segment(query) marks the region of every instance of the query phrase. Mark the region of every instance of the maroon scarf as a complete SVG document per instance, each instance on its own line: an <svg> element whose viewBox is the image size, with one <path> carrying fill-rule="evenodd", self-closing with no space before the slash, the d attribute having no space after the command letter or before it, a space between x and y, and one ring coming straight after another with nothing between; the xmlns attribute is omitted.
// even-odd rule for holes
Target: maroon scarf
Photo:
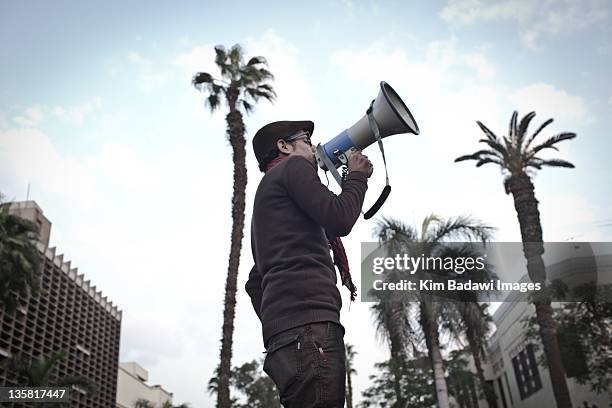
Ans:
<svg viewBox="0 0 612 408"><path fill-rule="evenodd" d="M354 301L356 298L357 289L353 282L351 277L347 255L343 244L340 238L341 237L329 238L329 247L331 248L333 255L333 261L339 271L342 283L345 286L350 290L350 300ZM279 155L268 164L265 171L268 171L282 161L290 157L286 155Z"/></svg>

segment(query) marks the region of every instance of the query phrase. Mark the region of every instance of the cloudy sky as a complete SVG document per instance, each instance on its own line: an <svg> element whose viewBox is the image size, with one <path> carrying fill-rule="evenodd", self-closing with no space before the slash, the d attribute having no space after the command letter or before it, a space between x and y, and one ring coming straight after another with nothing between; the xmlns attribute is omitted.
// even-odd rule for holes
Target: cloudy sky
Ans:
<svg viewBox="0 0 612 408"><path fill-rule="evenodd" d="M505 134L513 109L523 115L535 109L532 131L550 116L555 119L541 138L565 131L577 132L577 139L559 144L560 151L543 155L572 161L577 169L545 169L534 177L546 240L612 240L611 142L612 86L611 5L605 0L522 0L380 1L320 0L301 6L280 2L254 6L254 2L153 2L0 1L0 191L10 199L25 200L27 189L53 223L52 245L123 310L121 361L136 361L149 370L151 380L174 393L174 402L188 401L201 408L214 406L204 389L217 363L230 230L231 152L225 137L224 110L210 114L189 82L196 71L215 72L213 46L241 43L248 56L261 55L268 59L278 97L274 106L263 101L246 120L248 140L266 122L284 119L312 119L316 124L314 140L323 143L358 120L377 93L380 80L388 81L408 105L421 128L421 134L391 136L386 143L393 192L380 214L416 223L431 212L447 217L469 213L497 227L497 241L519 241L520 236L511 197L504 194L499 168L452 163L455 157L477 150L481 133L474 121L481 120L498 134ZM385 348L376 340L367 304L354 303L348 311L347 291L341 290L346 304L341 317L347 329L346 340L357 347L357 392L366 387L375 362L387 358ZM259 324L243 289L252 260L247 238L241 260L233 363L238 364L263 355ZM345 242L353 270L359 269L360 242L371 240L374 222L361 219ZM365 203L372 204L385 182L378 151L371 150L376 170ZM249 150L248 214L260 175Z"/></svg>

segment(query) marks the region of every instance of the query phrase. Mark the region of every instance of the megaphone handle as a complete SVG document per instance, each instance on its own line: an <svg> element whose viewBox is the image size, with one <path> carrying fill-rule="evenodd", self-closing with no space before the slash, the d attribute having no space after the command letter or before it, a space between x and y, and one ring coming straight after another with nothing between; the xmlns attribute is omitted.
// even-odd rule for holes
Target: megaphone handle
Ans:
<svg viewBox="0 0 612 408"><path fill-rule="evenodd" d="M364 214L364 219L369 219L376 214L376 213L382 206L385 202L389 195L391 191L391 187L389 184L389 179L387 167L386 158L382 141L379 130L378 125L372 113L373 109L374 102L373 100L366 113L367 115L370 127L378 143L379 148L381 152L385 169L386 177L386 185L381 193L379 197L372 207Z"/></svg>
<svg viewBox="0 0 612 408"><path fill-rule="evenodd" d="M391 191L391 187L390 185L386 185L383 190L381 194L375 203L364 215L364 219L369 219L376 214L376 213L382 206L388 197Z"/></svg>
<svg viewBox="0 0 612 408"><path fill-rule="evenodd" d="M386 177L386 186L389 186L389 179L387 167L386 157L382 140L378 126L378 125L373 115L373 107L375 100L373 100L370 106L366 112L371 130L373 131L376 140L377 140L379 148L381 152L385 169Z"/></svg>

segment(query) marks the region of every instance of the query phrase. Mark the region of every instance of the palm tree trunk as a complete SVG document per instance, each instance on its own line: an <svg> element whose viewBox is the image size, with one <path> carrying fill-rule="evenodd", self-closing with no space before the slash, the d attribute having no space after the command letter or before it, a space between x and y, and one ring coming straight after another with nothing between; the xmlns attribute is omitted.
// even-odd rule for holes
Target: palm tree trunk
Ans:
<svg viewBox="0 0 612 408"><path fill-rule="evenodd" d="M481 357L483 348L482 345L485 339L479 339L473 326L475 323L470 313L469 307L478 307L478 304L474 302L461 305L458 309L466 326L466 337L468 341L471 354L473 358L477 373L477 377L481 388L484 392L485 398L489 407L496 407L496 398L495 393L490 384L486 382L484 375L484 371L482 367Z"/></svg>
<svg viewBox="0 0 612 408"><path fill-rule="evenodd" d="M392 317L397 313L396 309L401 308L401 304L395 300L391 300L388 305L387 318L388 325L387 330L389 335L391 359L390 362L390 368L393 374L394 380L394 389L396 397L396 403L394 407L403 408L405 403L405 399L403 395L402 386L402 378L405 372L405 345L400 333L401 329Z"/></svg>
<svg viewBox="0 0 612 408"><path fill-rule="evenodd" d="M226 281L222 333L222 339L218 379L217 408L230 408L230 400L229 385L231 364L237 285L237 279L243 235L245 212L245 194L247 182L247 176L245 160L246 154L246 141L244 135L245 129L241 113L235 109L235 102L238 95L232 93L230 88L227 93L230 111L226 118L228 128L229 140L233 150L233 161L234 165L233 184L231 245L230 250L228 272Z"/></svg>
<svg viewBox="0 0 612 408"><path fill-rule="evenodd" d="M479 348L476 341L468 335L468 340L471 352L473 357L478 379L481 387L484 392L487 403L489 407L496 407L496 398L495 393L490 384L486 382L484 375L484 371L482 367L480 356Z"/></svg>
<svg viewBox="0 0 612 408"><path fill-rule="evenodd" d="M545 267L542 257L544 251L540 218L537 199L535 198L534 187L530 178L522 171L520 174L514 175L508 180L508 186L514 198L514 203L519 221L523 244L523 249L527 262L528 274L533 282L545 283L546 275ZM558 408L572 408L572 403L568 388L556 333L556 326L553 316L550 296L544 291L533 299L536 310L536 317L542 342L548 365L549 373L556 402Z"/></svg>
<svg viewBox="0 0 612 408"><path fill-rule="evenodd" d="M437 326L432 314L431 305L428 301L421 301L421 311L420 322L423 329L431 363L432 365L437 402L438 402L438 408L450 408L448 389L445 377L443 361L439 344L439 334Z"/></svg>
<svg viewBox="0 0 612 408"><path fill-rule="evenodd" d="M394 389L396 397L396 402L395 407L402 408L404 405L404 401L401 383L402 383L402 361L403 356L398 347L395 340L392 337L391 342L391 354L390 367L393 374L394 380Z"/></svg>
<svg viewBox="0 0 612 408"><path fill-rule="evenodd" d="M350 370L347 369L347 387L346 400L346 404L347 408L353 408L352 401L352 380Z"/></svg>

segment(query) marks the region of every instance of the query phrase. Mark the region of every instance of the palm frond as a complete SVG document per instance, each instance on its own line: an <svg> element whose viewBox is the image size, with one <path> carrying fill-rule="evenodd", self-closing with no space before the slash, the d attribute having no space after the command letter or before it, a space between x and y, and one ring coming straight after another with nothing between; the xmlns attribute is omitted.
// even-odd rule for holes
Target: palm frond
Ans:
<svg viewBox="0 0 612 408"><path fill-rule="evenodd" d="M193 86L201 90L203 84L208 84L213 83L213 76L208 73L204 72L200 72L193 76L192 82Z"/></svg>
<svg viewBox="0 0 612 408"><path fill-rule="evenodd" d="M243 53L242 48L239 44L234 44L236 45L233 45L230 51L228 56L232 66L237 68L241 66L242 64Z"/></svg>
<svg viewBox="0 0 612 408"><path fill-rule="evenodd" d="M257 89L261 92L268 92L274 95L276 95L276 93L272 86L269 84L265 83L257 85Z"/></svg>
<svg viewBox="0 0 612 408"><path fill-rule="evenodd" d="M513 150L512 146L512 142L511 141L508 137L504 136L502 138L507 152L511 152Z"/></svg>
<svg viewBox="0 0 612 408"><path fill-rule="evenodd" d="M482 158L477 162L476 167L480 167L485 164L492 163L497 164L501 166L503 166L503 164L502 160L495 158Z"/></svg>
<svg viewBox="0 0 612 408"><path fill-rule="evenodd" d="M254 110L254 106L245 100L241 100L241 102L246 113L249 113Z"/></svg>
<svg viewBox="0 0 612 408"><path fill-rule="evenodd" d="M508 135L510 140L514 142L515 140L516 142L517 126L517 120L518 112L514 111L512 115L510 120L509 127Z"/></svg>
<svg viewBox="0 0 612 408"><path fill-rule="evenodd" d="M541 163L541 166L557 167L574 168L576 167L570 162L564 160L558 159L552 159L550 160L546 160Z"/></svg>
<svg viewBox="0 0 612 408"><path fill-rule="evenodd" d="M499 153L503 159L507 161L509 157L509 151L502 144L497 141L493 141L489 139L481 139L478 141L486 144Z"/></svg>
<svg viewBox="0 0 612 408"><path fill-rule="evenodd" d="M220 105L220 100L219 95L215 93L211 93L206 99L206 105L210 108L211 112L215 111Z"/></svg>
<svg viewBox="0 0 612 408"><path fill-rule="evenodd" d="M431 225L436 224L442 223L444 222L442 218L434 214L430 214L424 218L421 227L421 240L423 241L427 241L427 238L429 231Z"/></svg>
<svg viewBox="0 0 612 408"><path fill-rule="evenodd" d="M453 161L457 162L465 160L481 160L490 156L501 158L501 154L494 150L483 149L485 150L480 150L470 155L466 155L458 157Z"/></svg>
<svg viewBox="0 0 612 408"><path fill-rule="evenodd" d="M267 87L263 89L260 85L256 88L247 88L245 89L245 93L255 101L257 101L262 97L266 99L271 102L275 99L276 94L273 90L269 91Z"/></svg>
<svg viewBox="0 0 612 408"><path fill-rule="evenodd" d="M428 240L431 242L449 241L461 239L474 240L485 242L489 241L492 237L495 228L487 225L469 216L460 216L446 220L442 220L437 226L437 227L428 233Z"/></svg>
<svg viewBox="0 0 612 408"><path fill-rule="evenodd" d="M375 223L374 234L378 239L380 243L387 244L393 241L406 242L415 240L417 236L415 229L408 225L396 219L383 217L383 218Z"/></svg>
<svg viewBox="0 0 612 408"><path fill-rule="evenodd" d="M216 65L219 67L222 75L225 76L229 73L229 64L226 62L228 58L227 52L224 46L218 45L214 47L216 55L215 60Z"/></svg>
<svg viewBox="0 0 612 408"><path fill-rule="evenodd" d="M497 141L497 136L485 126L482 122L478 121L477 122L478 126L480 127L482 131L486 134L487 138L492 141Z"/></svg>
<svg viewBox="0 0 612 408"><path fill-rule="evenodd" d="M527 141L523 150L526 151L530 148L529 147L538 134L547 126L551 123L553 122L553 118L550 118L541 125L536 131Z"/></svg>
<svg viewBox="0 0 612 408"><path fill-rule="evenodd" d="M542 164L544 160L540 158L534 157L529 159L528 159L524 165L525 168L532 167L538 170L541 170L542 168Z"/></svg>
<svg viewBox="0 0 612 408"><path fill-rule="evenodd" d="M536 114L534 110L523 117L520 122L517 133L517 147L520 151L521 148L530 122Z"/></svg>
<svg viewBox="0 0 612 408"><path fill-rule="evenodd" d="M260 56L254 56L256 57L252 57L248 62L247 65L258 65L260 64L267 65L267 61L264 57Z"/></svg>
<svg viewBox="0 0 612 408"><path fill-rule="evenodd" d="M479 155L476 153L473 154L465 155L459 157L454 160L454 162L459 162L467 160L479 160Z"/></svg>
<svg viewBox="0 0 612 408"><path fill-rule="evenodd" d="M576 134L572 132L566 132L554 136L550 138L541 144L537 146L532 149L527 153L527 157L533 157L540 151L547 148L551 148L555 150L559 150L553 145L562 141L572 139L576 137Z"/></svg>
<svg viewBox="0 0 612 408"><path fill-rule="evenodd" d="M215 111L219 107L220 103L220 95L226 93L226 88L219 84L214 81L216 81L210 74L202 72L204 73L198 73L193 77L192 82L193 86L197 89L202 92L206 91L210 94L205 98L205 104L210 108L211 112Z"/></svg>
<svg viewBox="0 0 612 408"><path fill-rule="evenodd" d="M274 78L273 74L265 68L258 68L251 66L246 66L243 68L241 68L239 74L240 74L239 85L242 87L256 87L266 81L273 80Z"/></svg>

